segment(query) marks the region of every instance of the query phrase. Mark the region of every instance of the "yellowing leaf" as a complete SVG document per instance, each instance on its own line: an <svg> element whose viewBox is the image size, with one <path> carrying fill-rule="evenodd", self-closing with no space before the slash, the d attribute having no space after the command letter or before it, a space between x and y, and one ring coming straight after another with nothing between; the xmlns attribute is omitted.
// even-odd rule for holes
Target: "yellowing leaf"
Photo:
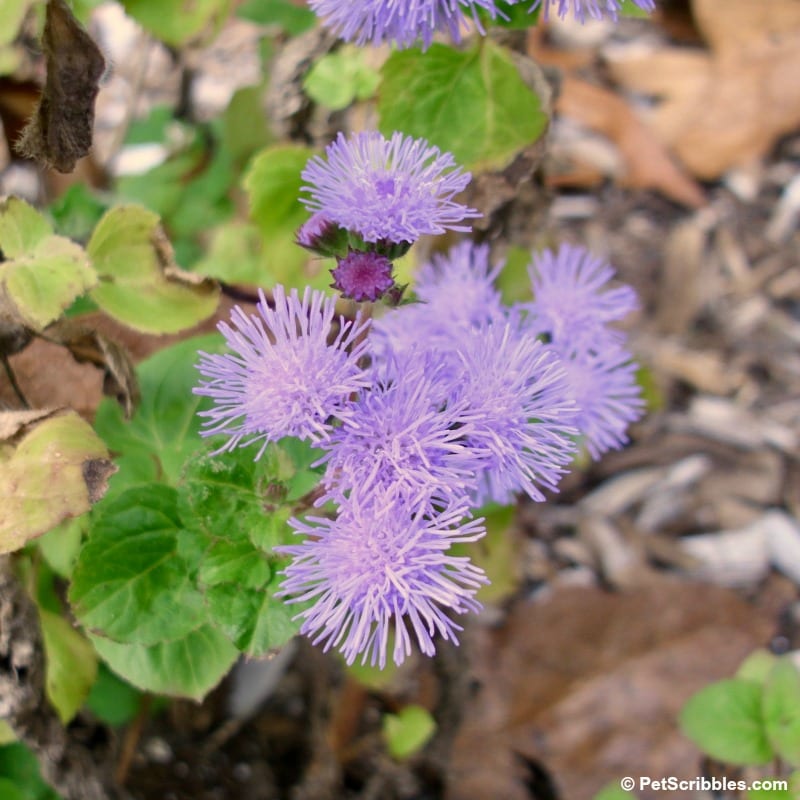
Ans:
<svg viewBox="0 0 800 800"><path fill-rule="evenodd" d="M46 693L63 724L67 724L82 706L96 677L97 671L97 657L93 647L65 618L44 609L39 609L46 659Z"/></svg>
<svg viewBox="0 0 800 800"><path fill-rule="evenodd" d="M172 249L162 229L157 215L140 206L118 206L107 212L97 225L87 248L101 282L92 293L93 298L103 310L129 326L146 333L172 333L193 326L215 312L219 298L219 287L215 282L180 270L175 263Z"/></svg>
<svg viewBox="0 0 800 800"><path fill-rule="evenodd" d="M91 502L101 496L105 488L105 480L113 466L109 461L106 447L89 425L72 411L47 419L26 432L14 448L10 444L0 447L0 554L20 549L27 541L48 531L64 520L88 511Z"/></svg>
<svg viewBox="0 0 800 800"><path fill-rule="evenodd" d="M31 207L18 199L12 198L0 204L0 252L5 260L0 261L0 304L4 299L19 323L35 330L41 330L60 316L73 301L95 285L97 278L83 249L78 245L63 237L53 235L48 222Z"/></svg>

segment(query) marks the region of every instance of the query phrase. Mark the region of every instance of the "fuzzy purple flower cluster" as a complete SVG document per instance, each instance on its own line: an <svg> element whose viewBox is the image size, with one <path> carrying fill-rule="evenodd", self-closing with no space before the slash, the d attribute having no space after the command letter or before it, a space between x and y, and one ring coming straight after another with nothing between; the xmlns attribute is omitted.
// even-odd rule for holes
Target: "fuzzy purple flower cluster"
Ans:
<svg viewBox="0 0 800 800"><path fill-rule="evenodd" d="M401 49L410 47L420 42L424 48L429 47L435 34L444 33L456 42L460 41L462 30L467 22L472 22L480 33L484 33L479 16L479 11L493 19L503 16L499 3L494 0L409 0L405 3L394 0L354 0L348 3L337 0L309 0L309 4L326 26L342 39L361 45L390 43ZM548 20L551 7L555 6L557 15L563 19L569 14L583 25L587 17L601 19L607 16L616 22L621 6L621 0L518 0L508 0L509 5L529 3L530 12L541 6L544 19ZM654 0L632 0L638 7L651 12L655 6Z"/></svg>
<svg viewBox="0 0 800 800"><path fill-rule="evenodd" d="M487 501L509 502L519 492L539 501L558 484L583 440L593 457L624 443L627 425L641 414L641 401L622 333L611 326L636 306L629 287L612 288L613 269L580 248L566 246L534 256L530 269L533 302L504 306L494 283L500 267L490 265L488 248L464 242L422 267L416 287L418 301L395 307L373 321L335 316L335 299L308 290L302 295L276 287L270 303L263 297L256 316L234 310L232 324L219 326L232 352L226 355L202 354L199 368L204 380L194 391L216 403L204 416L204 435L226 434L221 451L251 442L261 445L293 435L316 446L322 470L319 505L336 511L289 521L302 540L281 550L291 557L280 592L287 602L301 604L302 632L327 648L338 648L351 664L356 658L383 666L389 653L400 664L416 645L424 654L433 654L436 637L457 640L457 616L480 608L474 595L488 579L455 545L474 542L486 533L474 511Z"/></svg>

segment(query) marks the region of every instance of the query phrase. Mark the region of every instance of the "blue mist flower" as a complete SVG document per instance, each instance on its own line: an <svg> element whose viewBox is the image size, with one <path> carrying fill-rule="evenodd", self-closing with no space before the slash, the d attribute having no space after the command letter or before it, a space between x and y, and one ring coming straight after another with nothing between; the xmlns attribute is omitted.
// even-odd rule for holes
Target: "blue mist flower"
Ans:
<svg viewBox="0 0 800 800"><path fill-rule="evenodd" d="M505 323L497 323L464 332L458 351L463 370L460 382L453 387L453 394L467 404L467 410L461 414L462 431L469 448L481 459L482 469L479 475L479 499L508 503L515 492L524 492L537 502L545 499L540 487L555 488L575 452L574 437L578 432L574 425L577 409L571 397L563 365L553 351L535 338L518 319L514 318Z"/></svg>
<svg viewBox="0 0 800 800"><path fill-rule="evenodd" d="M493 284L503 265L490 266L488 246L465 241L454 246L445 254L436 254L418 270L414 290L422 302L404 304L375 319L371 333L371 348L374 356L373 363L380 367L391 366L392 358L405 355L412 349L430 356L431 366L439 375L458 369L457 348L462 330L504 319L506 314L500 294Z"/></svg>
<svg viewBox="0 0 800 800"><path fill-rule="evenodd" d="M353 413L320 445L327 453L319 462L327 464L324 482L328 490L326 497L342 502L346 493L357 491L361 497L393 490L415 504L459 502L470 491L477 465L475 454L466 444L459 426L460 415L467 406L463 400L444 405L441 401L445 393L425 353L412 352L391 370L393 379L379 383L359 397L353 406Z"/></svg>
<svg viewBox="0 0 800 800"><path fill-rule="evenodd" d="M606 451L622 447L628 441L627 427L642 416L644 403L636 377L637 366L628 351L612 338L595 340L593 347L585 347L561 353L571 394L580 409L576 422L577 427L584 438L586 446L592 458L597 459Z"/></svg>
<svg viewBox="0 0 800 800"><path fill-rule="evenodd" d="M274 308L270 308L262 292L257 315L248 315L238 306L231 311L232 326L222 321L218 327L232 353L222 355L202 353L197 368L206 380L194 389L194 394L212 398L216 406L200 415L204 418L203 436L222 434L230 437L218 452L228 451L241 444L262 442L259 458L268 442L291 436L316 441L324 440L330 433L329 417L347 418L350 413L350 395L369 384L368 378L357 362L367 348L364 333L368 323L357 317L353 323L339 317L340 330L333 340L328 342L335 311L335 299L306 288L301 299L295 289L287 296L283 287L277 285L273 291Z"/></svg>
<svg viewBox="0 0 800 800"><path fill-rule="evenodd" d="M534 0L531 11L542 5L543 17L548 20L551 6L557 6L556 12L560 18L564 18L571 12L572 16L583 25L588 15L595 19L602 19L606 16L616 21L621 7L621 0ZM632 0L638 7L649 12L654 10L655 6L654 0Z"/></svg>
<svg viewBox="0 0 800 800"><path fill-rule="evenodd" d="M454 201L453 197L466 188L471 176L457 166L451 154L442 152L422 139L414 139L396 131L388 141L378 132L361 132L347 139L341 134L326 148L326 159L316 156L310 159L301 176L306 183L301 189L311 195L301 201L311 211L318 213L370 243L412 243L423 234L441 234L447 230L468 231L470 226L461 224L465 219L480 216L478 212Z"/></svg>
<svg viewBox="0 0 800 800"><path fill-rule="evenodd" d="M493 17L497 14L495 0L408 0L400 3L395 0L352 0L345 2L338 0L310 0L309 5L328 27L343 39L362 45L369 43L376 45L389 41L401 48L406 48L421 40L425 48L429 46L435 32L448 32L455 41L460 41L460 28L469 16L481 29L475 12L478 8L485 10Z"/></svg>
<svg viewBox="0 0 800 800"><path fill-rule="evenodd" d="M337 267L331 271L334 282L333 287L340 291L344 297L359 301L375 301L395 285L392 275L393 265L388 258L373 252L352 251L346 256L338 261Z"/></svg>
<svg viewBox="0 0 800 800"><path fill-rule="evenodd" d="M493 284L504 264L490 265L488 245L476 245L466 240L454 246L445 254L434 254L429 262L422 265L416 275L415 290L418 297L427 304L427 313L440 324L447 323L468 327L481 324L502 317L503 313L500 293Z"/></svg>
<svg viewBox="0 0 800 800"><path fill-rule="evenodd" d="M462 504L431 517L408 505L400 495L387 493L364 505L353 496L335 520L310 516L307 521L289 520L294 531L307 537L302 543L278 548L282 553L292 557L279 593L290 602L312 602L299 616L303 620L300 632L311 637L315 644L324 643L324 649L338 648L350 664L360 655L362 662L385 667L390 631L394 631L393 659L398 665L410 654L412 635L423 654L434 655L434 635L455 641L460 627L450 617L451 613L461 614L481 608L473 598L479 586L487 582L483 573L467 559L447 552L455 542L473 542L485 534L481 520L464 520L469 510Z"/></svg>
<svg viewBox="0 0 800 800"><path fill-rule="evenodd" d="M531 313L530 321L537 334L545 334L556 344L575 342L586 337L591 338L601 332L617 335L604 326L619 320L638 307L636 295L631 286L607 287L616 273L610 265L581 247L564 244L555 253L549 250L535 254L529 271L534 297L533 302L525 306Z"/></svg>

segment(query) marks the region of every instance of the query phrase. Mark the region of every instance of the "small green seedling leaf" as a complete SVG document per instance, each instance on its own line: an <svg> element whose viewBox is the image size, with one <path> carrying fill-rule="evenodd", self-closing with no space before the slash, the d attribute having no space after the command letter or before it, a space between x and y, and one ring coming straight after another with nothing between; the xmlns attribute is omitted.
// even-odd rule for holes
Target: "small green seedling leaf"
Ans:
<svg viewBox="0 0 800 800"><path fill-rule="evenodd" d="M305 78L303 88L313 101L327 108L334 110L344 109L356 100L364 100L372 96L376 90L380 81L380 73L366 63L366 54L364 49L349 45L324 56L314 63Z"/></svg>
<svg viewBox="0 0 800 800"><path fill-rule="evenodd" d="M178 639L153 645L122 644L96 636L90 637L98 653L113 671L130 683L143 691L200 700L220 682L240 653L222 633L209 625L203 625Z"/></svg>
<svg viewBox="0 0 800 800"><path fill-rule="evenodd" d="M39 331L58 318L74 301L97 283L97 277L84 250L78 245L63 237L54 235L48 221L30 206L17 198L11 198L0 203L0 252L4 258L0 262L0 306L10 303L12 312L19 322L32 329Z"/></svg>
<svg viewBox="0 0 800 800"><path fill-rule="evenodd" d="M62 723L66 725L75 715L86 700L97 673L97 658L92 646L64 617L43 609L39 609L46 661L46 691L48 699L55 709Z"/></svg>
<svg viewBox="0 0 800 800"><path fill-rule="evenodd" d="M800 673L790 658L786 657L777 660L765 683L762 701L762 714L768 740L779 757L795 767L800 766Z"/></svg>
<svg viewBox="0 0 800 800"><path fill-rule="evenodd" d="M740 679L730 679L711 684L692 696L683 709L680 716L680 724L683 731L702 751L712 757L732 764L749 765L765 764L775 756L768 740L762 719L762 688L758 683Z"/></svg>
<svg viewBox="0 0 800 800"><path fill-rule="evenodd" d="M752 653L742 662L737 671L735 677L740 679L749 680L757 683L764 684L772 671L777 661L777 657L765 649L758 649Z"/></svg>
<svg viewBox="0 0 800 800"><path fill-rule="evenodd" d="M89 425L72 411L49 417L23 432L16 446L0 443L0 554L17 550L28 541L45 533L66 519L83 514L104 492L106 479L113 466L109 460L106 447Z"/></svg>
<svg viewBox="0 0 800 800"><path fill-rule="evenodd" d="M219 301L219 288L214 282L180 270L175 263L172 249L162 229L157 214L138 206L117 206L106 213L97 225L87 247L88 253L101 280L91 296L102 309L130 327L148 333L172 333L191 327L214 313Z"/></svg>
<svg viewBox="0 0 800 800"><path fill-rule="evenodd" d="M86 628L119 642L152 645L184 637L204 623L206 618L202 597L191 579L190 566L178 554L179 539L184 529L177 510L178 498L175 488L154 484L130 489L99 507L92 521L90 535L81 552L74 570L69 596L77 617Z"/></svg>
<svg viewBox="0 0 800 800"><path fill-rule="evenodd" d="M383 80L379 96L380 129L387 137L396 131L427 139L430 143L452 153L459 164L470 169L499 169L505 166L520 149L536 141L546 129L548 119L536 94L525 84L508 50L485 38L471 49L461 50L441 44L433 44L424 54L415 49L395 51L382 67Z"/></svg>
<svg viewBox="0 0 800 800"><path fill-rule="evenodd" d="M383 731L390 754L395 758L401 760L408 758L416 753L429 741L436 729L435 721L429 712L419 705L410 705L405 707L397 714L386 714L383 719Z"/></svg>

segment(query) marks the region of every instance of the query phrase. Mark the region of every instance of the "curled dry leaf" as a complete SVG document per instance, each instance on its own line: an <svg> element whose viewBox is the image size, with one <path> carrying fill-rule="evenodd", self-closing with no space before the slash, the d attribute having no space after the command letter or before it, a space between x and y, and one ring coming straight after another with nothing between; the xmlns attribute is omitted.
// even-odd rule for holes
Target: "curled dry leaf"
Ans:
<svg viewBox="0 0 800 800"><path fill-rule="evenodd" d="M66 519L77 516L89 510L91 504L103 495L107 478L116 469L109 460L107 448L90 426L73 411L61 412L42 412L49 415L42 419L20 417L17 412L6 421L6 414L0 414L0 430L7 429L15 433L15 440L0 443L0 554L20 549L28 541L45 533Z"/></svg>
<svg viewBox="0 0 800 800"><path fill-rule="evenodd" d="M61 320L47 329L47 338L67 348L78 363L89 363L103 370L103 393L107 396L114 398L124 410L126 418L130 418L140 398L139 389L134 367L130 354L123 346L98 331L69 320Z"/></svg>
<svg viewBox="0 0 800 800"><path fill-rule="evenodd" d="M648 128L640 121L625 100L608 90L573 77L565 77L556 105L557 112L577 121L609 138L617 145L624 159L624 171L617 177L621 184L629 187L657 189L676 202L695 208L705 205L705 198L699 187L672 159L663 146Z"/></svg>
<svg viewBox="0 0 800 800"><path fill-rule="evenodd" d="M72 171L77 160L87 154L91 148L95 98L99 90L99 83L105 71L105 59L94 41L75 18L65 0L48 0L42 46L46 58L47 72L46 82L36 113L24 130L16 146L20 153L64 173Z"/></svg>
<svg viewBox="0 0 800 800"><path fill-rule="evenodd" d="M697 26L709 46L708 52L672 47L662 47L642 56L621 56L610 61L610 70L615 79L630 89L657 97L660 102L649 118L649 124L661 142L667 145L693 174L703 179L714 179L736 165L746 164L763 156L779 137L796 129L800 123L800 83L796 78L800 65L800 4L795 0L727 0L721 10L719 0L693 0L692 6Z"/></svg>

